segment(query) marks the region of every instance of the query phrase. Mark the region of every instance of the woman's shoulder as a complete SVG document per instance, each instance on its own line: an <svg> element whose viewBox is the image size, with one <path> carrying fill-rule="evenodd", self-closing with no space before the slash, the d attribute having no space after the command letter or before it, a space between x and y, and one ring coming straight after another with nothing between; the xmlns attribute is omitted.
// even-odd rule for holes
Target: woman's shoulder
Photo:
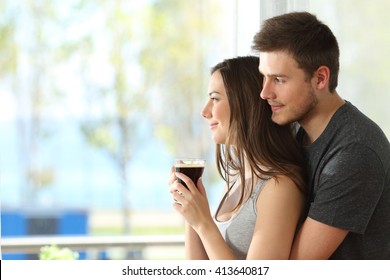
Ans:
<svg viewBox="0 0 390 280"><path fill-rule="evenodd" d="M266 216L275 219L282 217L289 217L296 214L301 212L303 209L305 201L305 197L298 187L290 177L286 176L278 176L275 178L270 178L265 184L264 188L260 193L256 203L256 208L258 213L260 213L263 218Z"/></svg>
<svg viewBox="0 0 390 280"><path fill-rule="evenodd" d="M265 183L262 191L261 196L265 199L286 199L289 197L295 197L299 200L304 197L303 193L301 191L293 180L289 176L283 175L277 175L279 176L269 178Z"/></svg>
<svg viewBox="0 0 390 280"><path fill-rule="evenodd" d="M298 190L298 187L291 177L290 177L286 175L278 175L274 177L271 177L267 180L265 184L266 186L285 187L293 187L295 186Z"/></svg>

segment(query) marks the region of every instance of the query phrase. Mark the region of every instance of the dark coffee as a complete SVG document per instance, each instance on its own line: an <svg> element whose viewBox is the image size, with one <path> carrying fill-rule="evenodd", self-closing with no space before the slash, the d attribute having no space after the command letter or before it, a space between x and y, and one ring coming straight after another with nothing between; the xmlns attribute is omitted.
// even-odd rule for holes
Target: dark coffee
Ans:
<svg viewBox="0 0 390 280"><path fill-rule="evenodd" d="M196 186L198 180L202 175L204 170L204 166L202 165L179 165L175 166L175 171L178 172L182 173L186 175L191 178L195 185ZM182 180L178 179L180 184L182 184L188 188L184 182Z"/></svg>

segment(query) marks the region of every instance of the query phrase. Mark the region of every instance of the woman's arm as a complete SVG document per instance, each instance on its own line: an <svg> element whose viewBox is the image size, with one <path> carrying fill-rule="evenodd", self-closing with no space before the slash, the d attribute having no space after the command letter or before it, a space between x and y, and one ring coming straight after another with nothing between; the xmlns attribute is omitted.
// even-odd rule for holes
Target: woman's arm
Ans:
<svg viewBox="0 0 390 280"><path fill-rule="evenodd" d="M292 180L285 176L280 176L276 179L269 179L263 189L260 193L257 202L257 219L251 244L248 252L247 259L289 259L291 248L298 223L304 208L304 196Z"/></svg>
<svg viewBox="0 0 390 280"><path fill-rule="evenodd" d="M277 181L274 179L269 179L261 192L257 201L257 219L250 247L248 252L247 259L288 259L290 254L292 244L298 223L304 207L304 196L300 191L292 180L285 176L280 176ZM204 187L200 179L197 189L187 176L180 174L176 175L185 182L189 189L180 184L175 184L173 195L178 203L174 206L177 211L181 213L189 225L199 237L205 251L210 259L217 260L235 259L235 257L223 238L211 217L206 196L202 194L204 192Z"/></svg>
<svg viewBox="0 0 390 280"><path fill-rule="evenodd" d="M187 221L185 224L185 253L186 259L193 260L207 260L208 258L207 254L200 239L198 235L188 223ZM172 167L170 171L170 176L168 182L172 195L177 192L177 188L175 188L175 183L176 185L177 180L174 167Z"/></svg>
<svg viewBox="0 0 390 280"><path fill-rule="evenodd" d="M186 237L197 248L196 254L199 254L199 247L195 241L196 239L194 235L196 234L200 241L209 259L214 260L236 259L234 255L226 243L211 216L204 186L201 180L198 181L197 188L190 178L179 172L175 175L186 183L188 189L181 184L175 181L172 185L171 190L174 201L175 199L174 207L185 219L189 227L191 227L193 231L188 231L188 235Z"/></svg>
<svg viewBox="0 0 390 280"><path fill-rule="evenodd" d="M202 242L198 235L188 223L186 221L185 228L185 251L186 259L193 260L207 260L209 259Z"/></svg>

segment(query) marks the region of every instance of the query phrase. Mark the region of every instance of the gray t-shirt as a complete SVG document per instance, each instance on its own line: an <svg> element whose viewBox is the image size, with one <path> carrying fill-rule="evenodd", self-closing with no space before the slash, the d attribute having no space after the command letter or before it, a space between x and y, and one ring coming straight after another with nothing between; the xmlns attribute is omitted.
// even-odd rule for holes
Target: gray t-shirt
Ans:
<svg viewBox="0 0 390 280"><path fill-rule="evenodd" d="M237 259L246 259L250 244L252 239L257 217L256 205L257 199L259 194L263 188L266 180L261 180L254 188L251 196L237 212L227 221L222 222L218 221L214 215L214 220L221 233L227 244L230 248Z"/></svg>
<svg viewBox="0 0 390 280"><path fill-rule="evenodd" d="M308 165L309 179L309 184L312 188L309 199L310 205L308 216L316 221L350 231L345 239L331 257L331 259L390 259L390 144L385 135L379 127L350 103L346 102L334 115L324 131L316 141L305 148ZM301 128L298 133L298 139L303 139L304 132Z"/></svg>

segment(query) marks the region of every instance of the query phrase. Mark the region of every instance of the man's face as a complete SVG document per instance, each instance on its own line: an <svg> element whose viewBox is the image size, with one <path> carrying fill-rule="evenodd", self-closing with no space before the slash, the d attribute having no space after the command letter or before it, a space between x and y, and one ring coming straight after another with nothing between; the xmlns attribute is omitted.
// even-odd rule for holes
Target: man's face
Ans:
<svg viewBox="0 0 390 280"><path fill-rule="evenodd" d="M267 100L272 110L272 120L279 125L283 125L297 121L302 122L307 121L317 104L318 100L310 81L306 76L303 70L299 68L295 60L291 55L284 51L276 51L274 52L260 52L260 59L259 70L264 76L263 89L260 94L261 98Z"/></svg>

